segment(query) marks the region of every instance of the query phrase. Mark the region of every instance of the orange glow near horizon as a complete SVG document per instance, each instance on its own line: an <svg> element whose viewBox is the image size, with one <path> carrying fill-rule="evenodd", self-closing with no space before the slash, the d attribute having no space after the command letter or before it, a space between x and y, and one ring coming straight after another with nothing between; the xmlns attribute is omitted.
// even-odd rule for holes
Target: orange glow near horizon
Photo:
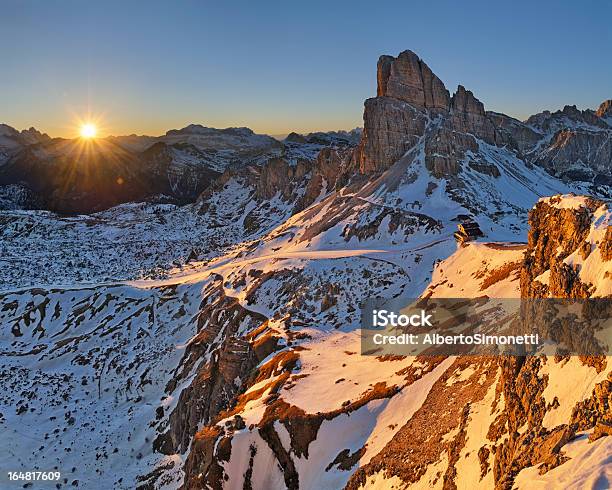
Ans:
<svg viewBox="0 0 612 490"><path fill-rule="evenodd" d="M80 131L80 135L82 138L89 139L95 138L97 134L97 129L95 124L91 123L86 123L81 126Z"/></svg>
<svg viewBox="0 0 612 490"><path fill-rule="evenodd" d="M83 140L91 140L104 137L107 129L103 123L102 116L98 115L94 115L89 112L85 115L80 116L73 113L72 122L70 129L70 133L72 133L72 137L76 136Z"/></svg>

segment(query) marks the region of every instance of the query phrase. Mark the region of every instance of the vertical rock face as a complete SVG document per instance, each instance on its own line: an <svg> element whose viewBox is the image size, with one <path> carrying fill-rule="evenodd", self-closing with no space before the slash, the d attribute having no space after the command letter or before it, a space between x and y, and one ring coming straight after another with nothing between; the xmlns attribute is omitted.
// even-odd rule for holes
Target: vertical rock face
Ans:
<svg viewBox="0 0 612 490"><path fill-rule="evenodd" d="M426 168L436 177L440 178L457 175L461 167L460 162L464 159L467 151L477 154L479 147L477 138L494 145L502 141L501 135L497 132L494 125L485 112L483 104L472 93L460 85L450 101L450 111L432 131L425 140L425 160ZM497 169L491 168L485 172L495 176L499 175Z"/></svg>
<svg viewBox="0 0 612 490"><path fill-rule="evenodd" d="M459 85L457 91L453 96L451 102L451 107L454 112L463 113L479 116L484 116L485 114L483 103L476 99L471 91L467 90L461 85Z"/></svg>
<svg viewBox="0 0 612 490"><path fill-rule="evenodd" d="M195 375L187 387L182 390L176 405L166 421L158 427L159 434L153 444L154 449L164 454L184 453L189 447L191 439L203 423L207 424L233 400L241 385L240 379L245 379L258 361L255 353L248 343L236 334L241 325L249 325L252 329L264 322L266 318L243 309L235 298L226 297L219 283L212 291L210 296L203 301L198 316L198 334L191 340L174 378L170 380L166 388L168 394L173 393L181 383L185 383L194 371Z"/></svg>
<svg viewBox="0 0 612 490"><path fill-rule="evenodd" d="M299 162L296 166L291 166L284 158L272 158L262 165L259 172L259 177L256 187L256 193L258 198L263 199L271 199L276 193L280 191L282 195L286 196L290 193L292 181L303 177L307 171L305 163Z"/></svg>
<svg viewBox="0 0 612 490"><path fill-rule="evenodd" d="M574 105L567 105L561 110L553 113L547 111L531 116L522 126L536 131L537 136L533 142L531 137L526 145L520 145L527 161L542 167L550 174L568 181L579 181L592 183L596 186L611 185L610 166L612 159L612 100L607 100L600 105L597 111L589 110L580 110ZM520 125L515 124L506 127L519 143L525 131Z"/></svg>
<svg viewBox="0 0 612 490"><path fill-rule="evenodd" d="M378 63L377 79L378 83L377 95L390 97L407 102L416 107L420 108L448 110L450 101L449 93L442 82L431 70L413 51L405 50L396 58L389 56L381 56Z"/></svg>
<svg viewBox="0 0 612 490"><path fill-rule="evenodd" d="M416 144L424 134L429 112L444 113L448 112L450 101L449 93L442 82L418 56L411 51L404 51L396 58L389 56L380 56L377 67L377 97L366 100L364 114L364 130L356 156L360 173L368 174L382 171L389 167Z"/></svg>
<svg viewBox="0 0 612 490"><path fill-rule="evenodd" d="M388 82L391 72L391 67L396 58L388 55L382 55L379 59L377 65L377 97L382 97L387 95L387 86Z"/></svg>
<svg viewBox="0 0 612 490"><path fill-rule="evenodd" d="M410 149L416 145L424 133L427 120L427 115L407 103L386 97L379 97L366 100L364 114L364 130L361 141L357 150L357 158L359 170L362 174L369 174L385 170L395 162Z"/></svg>
<svg viewBox="0 0 612 490"><path fill-rule="evenodd" d="M604 204L603 201L585 197L583 205L575 208L563 205L563 198L558 196L545 200L541 200L529 214L529 223L528 246L521 275L521 297L526 298L543 298L547 297L566 298L584 298L590 296L588 285L582 283L578 275L578 266L571 266L564 263L564 259L587 243L589 254L591 250L590 243L586 242L594 219L593 213ZM536 279L546 271L550 271L547 285ZM605 247L607 242L605 241L599 246Z"/></svg>
<svg viewBox="0 0 612 490"><path fill-rule="evenodd" d="M296 210L300 210L304 209L310 205L320 196L322 192L327 192L346 183L350 175L354 170L351 164L351 159L353 152L353 147L346 148L325 148L320 151L315 162L311 177L306 186L304 194L298 201L296 205Z"/></svg>
<svg viewBox="0 0 612 490"><path fill-rule="evenodd" d="M452 98L443 83L413 51L404 51L396 57L386 55L379 58L377 66L377 97L366 100L364 111L364 128L359 146L355 153L355 165L362 174L382 173L420 143L425 149L425 165L434 177L445 178L458 175L465 163L473 168L484 168L489 175L496 176L500 173L477 155L483 143L500 147L505 146L519 158L544 168L549 173L565 180L589 182L595 185L612 185L612 179L609 175L609 164L612 158L612 99L602 103L597 111L580 109L569 105L554 113L548 111L532 116L524 123L504 115L485 111L483 103L476 98L472 92L460 85Z"/></svg>
<svg viewBox="0 0 612 490"><path fill-rule="evenodd" d="M490 144L496 144L496 134L495 127L492 122L487 116L485 112L483 103L476 98L471 91L467 90L461 85L459 85L457 91L453 96L451 102L451 109L452 129L459 132L470 133Z"/></svg>
<svg viewBox="0 0 612 490"><path fill-rule="evenodd" d="M610 185L612 181L610 174L610 162L612 162L612 142L610 131L587 131L572 129L564 129L558 131L551 139L549 146L542 151L534 158L533 162L547 170L551 174L570 181L578 180Z"/></svg>
<svg viewBox="0 0 612 490"><path fill-rule="evenodd" d="M364 130L356 155L359 171L363 174L377 173L387 169L413 148L424 138L426 166L435 177L445 177L458 174L461 162L468 150L476 152L478 148L477 137L490 144L497 144L502 138L485 112L483 104L461 85L452 99L443 83L413 51L404 51L396 58L389 56L380 56L377 67L377 97L366 100L364 114Z"/></svg>
<svg viewBox="0 0 612 490"><path fill-rule="evenodd" d="M455 175L460 171L459 162L464 156L466 149L475 153L478 149L477 141L471 135L455 131L450 127L442 126L437 128L425 142L425 164L427 169L436 177L440 178L451 175Z"/></svg>

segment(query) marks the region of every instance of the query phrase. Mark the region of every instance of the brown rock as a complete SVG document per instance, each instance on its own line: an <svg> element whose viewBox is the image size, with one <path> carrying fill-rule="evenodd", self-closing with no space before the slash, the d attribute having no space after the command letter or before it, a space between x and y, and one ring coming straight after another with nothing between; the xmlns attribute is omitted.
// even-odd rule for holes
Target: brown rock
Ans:
<svg viewBox="0 0 612 490"><path fill-rule="evenodd" d="M600 244L599 247L602 259L605 261L608 261L612 259L612 226L608 226L604 239Z"/></svg>
<svg viewBox="0 0 612 490"><path fill-rule="evenodd" d="M608 184L612 182L609 176L610 163L612 159L612 139L609 131L600 131L596 132L579 129L565 129L557 132L552 139L550 145L533 162L544 168L550 173L561 177L567 180L576 180L589 181L594 180L601 183ZM585 162L587 168L581 169L574 169L575 163L579 161Z"/></svg>
<svg viewBox="0 0 612 490"><path fill-rule="evenodd" d="M593 433L589 437L589 441L593 442L599 439L599 438L612 435L612 426L608 423L602 422L598 422L595 427Z"/></svg>
<svg viewBox="0 0 612 490"><path fill-rule="evenodd" d="M516 148L522 155L530 150L543 138L542 134L536 131L524 123L507 115L490 111L487 111L486 114L488 118L494 125L497 131L497 138L502 140L511 148Z"/></svg>
<svg viewBox="0 0 612 490"><path fill-rule="evenodd" d="M608 379L597 384L589 398L578 403L574 409L572 414L571 423L577 427L577 430L583 431L595 427L595 430L591 437L598 439L602 433L604 436L611 425L612 427L612 370L608 375ZM599 359L606 360L605 356ZM600 425L599 429L596 428Z"/></svg>
<svg viewBox="0 0 612 490"><path fill-rule="evenodd" d="M411 51L404 51L396 58L389 56L380 57L377 67L377 98L365 100L364 129L360 144L355 154L355 159L362 174L378 173L387 169L413 148L425 136L426 146L426 165L435 177L446 177L456 175L460 169L460 163L468 150L475 152L479 149L474 137L482 139L490 144L508 144L511 140L510 134L504 136L496 131L494 124L485 113L483 104L461 85L452 99L441 81L418 56ZM477 169L491 175L499 175L498 169L486 168L481 165ZM425 134L428 124L432 132Z"/></svg>
<svg viewBox="0 0 612 490"><path fill-rule="evenodd" d="M198 317L198 333L190 343L175 375L165 388L167 393L173 393L178 386L189 377L192 371L209 350L214 352L209 361L197 367L196 374L190 384L180 392L178 401L165 424L158 429L160 433L153 443L153 449L164 454L184 453L188 448L192 437L203 423L209 423L214 416L227 407L240 388L235 382L236 379L246 379L253 368L258 362L252 348L246 340L232 336L241 325L249 324L254 327L264 322L266 317L245 310L236 299L225 296L220 280L210 292L207 300L210 304L203 304ZM221 331L227 332L222 341L217 340Z"/></svg>
<svg viewBox="0 0 612 490"><path fill-rule="evenodd" d="M222 489L224 470L215 454L215 450L218 439L223 436L223 430L217 426L207 426L198 432L193 439L189 458L186 460L184 471L187 476L181 488L184 490L194 490L202 488Z"/></svg>
<svg viewBox="0 0 612 490"><path fill-rule="evenodd" d="M444 111L448 111L450 99L449 94L443 83L419 57L413 51L405 50L396 58L389 56L383 56L379 58L377 77L378 82L377 95L390 97L407 102L418 108L436 109Z"/></svg>
<svg viewBox="0 0 612 490"><path fill-rule="evenodd" d="M452 128L456 131L466 133L470 133L490 144L496 144L496 135L495 126L485 113L484 106L477 98L475 98L472 92L467 90L461 85L459 85L457 91L453 96L451 100L451 112Z"/></svg>
<svg viewBox="0 0 612 490"><path fill-rule="evenodd" d="M313 203L323 190L329 192L346 183L353 172L352 159L355 149L351 147L341 148L333 148L329 147L321 150L318 155L312 171L312 176L308 182L304 194L299 200L296 206L297 211L304 209Z"/></svg>
<svg viewBox="0 0 612 490"><path fill-rule="evenodd" d="M539 201L529 215L530 230L528 236L528 246L525 257L525 263L521 273L521 297L526 298L546 297L549 293L553 293L555 297L585 297L586 291L585 285L581 284L575 272L570 267L563 263L563 259L582 246L589 232L592 220L592 214L603 202L596 200L591 200L587 206L576 210L559 208ZM534 279L547 270L551 271L549 286L541 290L541 284Z"/></svg>
<svg viewBox="0 0 612 490"><path fill-rule="evenodd" d="M596 114L599 117L603 118L612 116L612 99L608 99L600 104L599 108L597 109Z"/></svg>
<svg viewBox="0 0 612 490"><path fill-rule="evenodd" d="M304 177L310 169L312 164L305 161L298 161L296 165L292 166L284 158L272 158L259 168L259 178L256 185L256 193L258 198L263 199L270 199L279 191L284 199L288 199L291 197L294 184Z"/></svg>
<svg viewBox="0 0 612 490"><path fill-rule="evenodd" d="M436 177L445 177L453 175L457 175L460 169L460 162L464 157L467 150L474 152L478 151L478 145L474 137L468 134L458 132L446 127L439 127L427 140L425 144L425 160L426 168Z"/></svg>
<svg viewBox="0 0 612 490"><path fill-rule="evenodd" d="M364 129L361 141L356 153L359 170L362 174L369 174L382 171L388 168L400 158L409 150L415 146L425 131L425 127L428 119L427 115L406 102L386 97L378 97L366 100L364 114Z"/></svg>

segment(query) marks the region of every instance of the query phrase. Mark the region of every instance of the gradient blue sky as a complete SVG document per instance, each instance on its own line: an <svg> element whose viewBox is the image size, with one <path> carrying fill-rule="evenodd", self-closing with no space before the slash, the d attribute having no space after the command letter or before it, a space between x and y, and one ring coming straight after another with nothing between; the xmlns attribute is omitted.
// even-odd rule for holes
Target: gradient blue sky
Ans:
<svg viewBox="0 0 612 490"><path fill-rule="evenodd" d="M452 92L460 82L485 103L485 107L521 118L544 109L556 110L566 104L595 108L603 99L612 98L612 30L610 26L612 2L484 1L389 2L381 1L179 1L56 1L0 0L0 120L20 129L33 125L55 136L74 136L76 119L90 113L102 115L104 132L115 134L139 133L158 134L193 122L215 127L248 126L256 131L276 134L297 131L348 129L362 124L363 100L376 94L375 66L378 56L411 49L421 56Z"/></svg>

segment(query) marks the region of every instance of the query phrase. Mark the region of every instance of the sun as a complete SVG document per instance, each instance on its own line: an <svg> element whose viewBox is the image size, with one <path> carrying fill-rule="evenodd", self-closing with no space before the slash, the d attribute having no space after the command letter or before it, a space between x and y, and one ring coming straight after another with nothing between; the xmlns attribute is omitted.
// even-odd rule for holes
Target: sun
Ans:
<svg viewBox="0 0 612 490"><path fill-rule="evenodd" d="M95 125L91 123L86 123L82 125L80 129L80 133L81 137L87 139L91 139L95 137L97 133L97 129Z"/></svg>

